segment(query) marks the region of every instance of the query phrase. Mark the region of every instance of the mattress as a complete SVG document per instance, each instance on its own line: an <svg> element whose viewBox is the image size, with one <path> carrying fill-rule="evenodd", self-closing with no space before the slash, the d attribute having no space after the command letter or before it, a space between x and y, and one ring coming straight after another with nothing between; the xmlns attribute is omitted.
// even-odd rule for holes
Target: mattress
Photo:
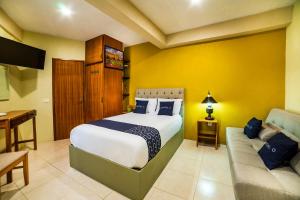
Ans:
<svg viewBox="0 0 300 200"><path fill-rule="evenodd" d="M82 124L72 129L70 136L70 140L72 145L80 149L107 159L129 168L142 168L148 163L148 149L146 141L142 137L135 135L101 127L88 124ZM145 114L128 113L111 117L105 119L151 127L155 128L159 131L161 139L161 148L180 130L182 123L182 117L179 115L170 116Z"/></svg>

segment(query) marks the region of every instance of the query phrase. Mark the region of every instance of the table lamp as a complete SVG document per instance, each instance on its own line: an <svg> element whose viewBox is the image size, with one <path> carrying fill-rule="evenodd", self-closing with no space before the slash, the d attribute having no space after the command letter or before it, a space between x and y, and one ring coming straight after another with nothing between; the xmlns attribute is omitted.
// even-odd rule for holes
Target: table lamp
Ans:
<svg viewBox="0 0 300 200"><path fill-rule="evenodd" d="M207 111L208 116L204 118L207 120L214 120L214 116L213 118L211 115L213 112L212 104L214 103L218 103L217 102L211 95L209 91L208 90L208 94L202 102L204 105L204 103L207 104L206 113Z"/></svg>

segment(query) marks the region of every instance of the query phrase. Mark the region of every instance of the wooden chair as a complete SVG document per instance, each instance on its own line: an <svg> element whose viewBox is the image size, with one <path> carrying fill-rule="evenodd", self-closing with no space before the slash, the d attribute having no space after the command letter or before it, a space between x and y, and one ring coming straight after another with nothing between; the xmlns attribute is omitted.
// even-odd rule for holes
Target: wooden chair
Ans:
<svg viewBox="0 0 300 200"><path fill-rule="evenodd" d="M8 173L12 173L10 172L15 168L20 168L16 166L23 161L23 167L22 165L24 178L25 185L28 185L29 183L28 163L28 152L26 151L17 151L19 152L14 152L4 153L0 154L0 177Z"/></svg>

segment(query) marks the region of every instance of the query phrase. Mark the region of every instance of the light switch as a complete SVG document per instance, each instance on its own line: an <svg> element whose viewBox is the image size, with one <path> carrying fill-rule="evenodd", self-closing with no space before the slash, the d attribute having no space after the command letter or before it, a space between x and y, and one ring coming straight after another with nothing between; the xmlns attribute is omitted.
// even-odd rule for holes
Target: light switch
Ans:
<svg viewBox="0 0 300 200"><path fill-rule="evenodd" d="M43 98L42 101L44 103L49 103L50 99L49 101L49 98Z"/></svg>

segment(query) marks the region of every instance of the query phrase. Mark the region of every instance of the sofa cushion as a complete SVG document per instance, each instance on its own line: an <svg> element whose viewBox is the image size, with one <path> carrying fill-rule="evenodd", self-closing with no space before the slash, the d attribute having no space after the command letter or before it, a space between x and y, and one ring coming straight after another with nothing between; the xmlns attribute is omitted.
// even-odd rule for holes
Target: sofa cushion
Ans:
<svg viewBox="0 0 300 200"><path fill-rule="evenodd" d="M300 174L300 152L298 152L292 159L290 163L291 167L298 173L299 176Z"/></svg>
<svg viewBox="0 0 300 200"><path fill-rule="evenodd" d="M300 176L293 171L290 167L282 167L270 171L270 172L276 179L280 184L286 192L296 195L298 195L300 199Z"/></svg>
<svg viewBox="0 0 300 200"><path fill-rule="evenodd" d="M236 195L236 199L243 200L299 200L300 196L299 197L298 192L293 189L286 190L278 180L278 178L272 174L265 168L259 168L247 165L237 163L233 163L231 166L233 175L233 183ZM292 181L297 181L296 179Z"/></svg>
<svg viewBox="0 0 300 200"><path fill-rule="evenodd" d="M231 151L240 152L256 155L257 155L257 153L253 147L252 147L251 143L249 144L250 143L245 143L238 141L234 142L232 142L230 146L230 149Z"/></svg>
<svg viewBox="0 0 300 200"><path fill-rule="evenodd" d="M227 144L232 142L233 141L238 141L242 142L249 143L249 137L248 139L246 135L245 135L243 131L244 131L243 128L227 127L226 130Z"/></svg>
<svg viewBox="0 0 300 200"><path fill-rule="evenodd" d="M255 152L255 154L242 152L236 151L231 151L232 161L233 163L237 163L242 164L259 168L261 168L265 169L265 166L262 160L254 149L253 148L253 152Z"/></svg>
<svg viewBox="0 0 300 200"><path fill-rule="evenodd" d="M244 132L248 137L248 138L252 139L257 137L261 129L262 125L262 120L259 120L254 117L250 120L249 120L247 124L244 128Z"/></svg>
<svg viewBox="0 0 300 200"><path fill-rule="evenodd" d="M284 164L285 161L290 161L292 158L297 152L298 146L297 142L294 141L282 133L279 133L274 136L269 140L267 142L259 151L258 153L264 162L268 169L273 169L280 166L280 165Z"/></svg>

